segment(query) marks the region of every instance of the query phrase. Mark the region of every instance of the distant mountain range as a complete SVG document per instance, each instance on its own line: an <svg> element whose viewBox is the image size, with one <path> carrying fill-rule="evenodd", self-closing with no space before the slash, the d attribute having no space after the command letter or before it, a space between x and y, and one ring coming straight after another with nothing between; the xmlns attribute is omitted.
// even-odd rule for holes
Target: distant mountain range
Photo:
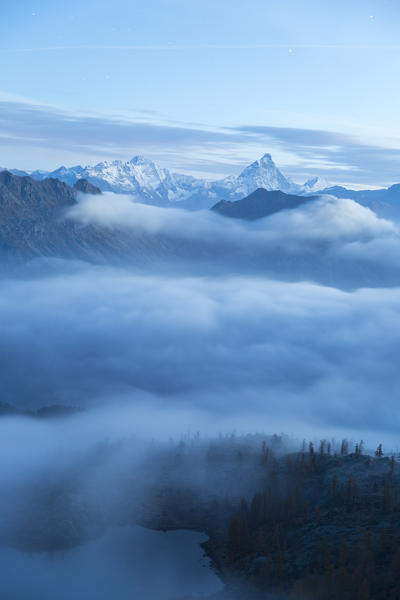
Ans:
<svg viewBox="0 0 400 600"><path fill-rule="evenodd" d="M400 219L400 184L395 184L388 188L372 190L351 190L341 186L332 186L323 190L318 194L325 194L334 196L338 198L346 198L351 199L363 206L369 208L375 212L379 217L391 219Z"/></svg>
<svg viewBox="0 0 400 600"><path fill-rule="evenodd" d="M242 199L260 188L270 191L279 191L289 194L300 196L328 194L341 198L350 198L373 210L380 216L390 218L400 218L400 183L385 189L356 191L339 186L332 186L324 178L314 177L299 186L284 175L275 164L270 154L264 154L261 158L248 166L237 176L231 176L212 182L168 171L142 156L137 156L126 162L119 160L102 162L92 166L77 166L69 168L63 166L51 172L37 170L30 172L13 169L9 171L15 175L22 176L29 175L33 180L42 181L48 178L55 178L73 187L81 178L103 191L132 195L139 202L163 207L176 206L190 210L207 209L212 207L220 200L233 201Z"/></svg>
<svg viewBox="0 0 400 600"><path fill-rule="evenodd" d="M39 171L27 172L11 169L12 173L19 176L27 175L36 180L41 181L47 178L55 178L69 185L73 186L78 180L83 178L103 191L133 195L138 201L159 206L176 205L179 201L181 208L194 209L209 209L219 200L235 200L245 197L261 187L269 191L279 190L286 193L299 195L312 194L327 188L329 184L321 178L314 178L301 185L296 184L282 174L275 164L270 154L265 155L247 167L237 176L231 176L212 182L180 174L172 173L140 155L127 162L117 160L110 162L101 162L94 166L78 166L67 168L63 166L53 172Z"/></svg>

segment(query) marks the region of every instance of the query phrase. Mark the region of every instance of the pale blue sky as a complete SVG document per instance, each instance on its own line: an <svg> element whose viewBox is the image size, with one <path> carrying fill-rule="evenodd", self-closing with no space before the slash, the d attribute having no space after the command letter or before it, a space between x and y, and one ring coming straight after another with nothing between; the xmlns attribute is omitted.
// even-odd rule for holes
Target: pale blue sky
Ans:
<svg viewBox="0 0 400 600"><path fill-rule="evenodd" d="M300 181L316 173L333 181L385 185L400 180L400 125L398 115L400 80L399 3L394 0L247 0L168 0L79 2L71 0L63 5L49 0L15 1L3 0L0 27L0 136L0 165L23 168L54 168L62 164L91 163L102 159L129 158L139 152L172 169L215 178L235 171L265 152L270 152L285 173Z"/></svg>

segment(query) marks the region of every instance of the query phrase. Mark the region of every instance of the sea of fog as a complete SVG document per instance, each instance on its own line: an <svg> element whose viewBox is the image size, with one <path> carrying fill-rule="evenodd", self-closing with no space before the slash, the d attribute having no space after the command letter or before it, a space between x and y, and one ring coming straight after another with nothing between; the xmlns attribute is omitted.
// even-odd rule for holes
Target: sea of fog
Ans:
<svg viewBox="0 0 400 600"><path fill-rule="evenodd" d="M127 199L104 197L83 200L70 216L84 224L151 232L173 238L184 248L185 264L167 255L163 263L137 266L132 260L117 264L88 263L53 259L37 260L0 279L0 319L1 401L24 411L57 404L85 409L67 418L0 417L0 597L9 599L140 598L161 600L187 594L210 594L222 585L201 558L203 535L189 532L156 532L132 526L141 521L122 511L148 504L142 492L157 473L156 461L140 460L151 445L198 435L210 437L228 433L286 433L297 439L348 438L364 440L367 448L382 442L393 450L398 450L400 376L398 366L400 351L400 237L397 224L380 218L351 201L328 198L256 223L237 223L215 215L135 205ZM69 549L48 554L24 550L34 541L52 539L56 533L48 514L63 526L61 538L71 541ZM81 512L91 516L80 537L74 533L74 520ZM195 463L189 471L199 491L204 483ZM17 548L11 549L6 540L17 540Z"/></svg>

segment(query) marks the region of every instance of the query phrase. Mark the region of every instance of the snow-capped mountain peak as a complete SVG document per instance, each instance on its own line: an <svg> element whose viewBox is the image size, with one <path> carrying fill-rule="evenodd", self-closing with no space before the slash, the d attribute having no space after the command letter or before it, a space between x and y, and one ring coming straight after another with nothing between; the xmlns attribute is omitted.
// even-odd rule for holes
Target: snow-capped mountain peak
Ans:
<svg viewBox="0 0 400 600"><path fill-rule="evenodd" d="M137 155L133 157L128 161L130 164L137 165L154 165L153 161L152 161L149 159L148 159L142 155Z"/></svg>
<svg viewBox="0 0 400 600"><path fill-rule="evenodd" d="M270 166L270 165L275 167L275 164L270 153L265 153L261 158L254 162L260 163L258 164L262 165L266 165Z"/></svg>
<svg viewBox="0 0 400 600"><path fill-rule="evenodd" d="M274 162L270 154L264 154L261 158L252 163L241 172L239 176L235 179L234 183L239 195L244 196L248 195L258 188L263 188L269 191L278 190L285 192L289 192L293 191L296 185L283 175Z"/></svg>
<svg viewBox="0 0 400 600"><path fill-rule="evenodd" d="M330 187L331 185L327 180L321 177L315 177L306 181L301 187L304 194L309 193L313 193L321 191Z"/></svg>

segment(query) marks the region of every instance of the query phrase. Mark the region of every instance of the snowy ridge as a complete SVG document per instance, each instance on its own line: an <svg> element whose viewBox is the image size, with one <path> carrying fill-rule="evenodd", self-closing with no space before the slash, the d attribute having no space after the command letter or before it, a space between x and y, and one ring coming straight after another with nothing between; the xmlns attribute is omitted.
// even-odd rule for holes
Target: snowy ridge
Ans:
<svg viewBox="0 0 400 600"><path fill-rule="evenodd" d="M305 194L310 193L321 192L319 191L325 190L331 187L331 184L325 179L320 177L316 177L306 181L301 188L301 193Z"/></svg>
<svg viewBox="0 0 400 600"><path fill-rule="evenodd" d="M63 166L51 172L37 170L29 173L31 177L39 181L49 177L56 178L72 186L82 177L102 190L133 195L137 201L160 206L168 206L178 202L186 208L210 208L218 199L233 200L242 198L261 188L271 191L276 190L294 194L308 194L317 192L329 187L328 183L320 178L309 179L302 187L284 176L275 164L270 154L266 154L258 160L249 165L237 176L230 176L217 181L211 182L180 174L172 173L168 170L157 165L152 161L142 156L137 156L128 161L115 160L101 162L93 166L77 166L69 168ZM12 170L14 174L22 175L28 173Z"/></svg>

